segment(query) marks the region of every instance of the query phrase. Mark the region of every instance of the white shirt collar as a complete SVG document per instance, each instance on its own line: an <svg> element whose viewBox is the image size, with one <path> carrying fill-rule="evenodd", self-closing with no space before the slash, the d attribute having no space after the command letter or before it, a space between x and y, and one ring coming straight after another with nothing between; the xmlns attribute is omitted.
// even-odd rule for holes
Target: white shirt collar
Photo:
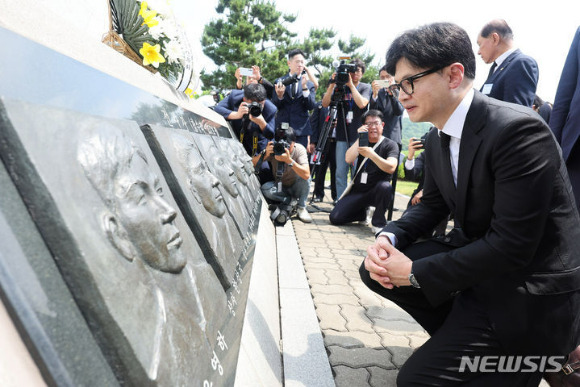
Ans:
<svg viewBox="0 0 580 387"><path fill-rule="evenodd" d="M459 139L461 139L462 132L465 122L467 114L473 100L474 96L474 90L475 89L471 88L451 115L441 130L442 131L452 137Z"/></svg>
<svg viewBox="0 0 580 387"><path fill-rule="evenodd" d="M496 69L500 67L500 66L506 58L514 52L517 48L514 48L510 49L505 52L496 59L495 62L497 65Z"/></svg>

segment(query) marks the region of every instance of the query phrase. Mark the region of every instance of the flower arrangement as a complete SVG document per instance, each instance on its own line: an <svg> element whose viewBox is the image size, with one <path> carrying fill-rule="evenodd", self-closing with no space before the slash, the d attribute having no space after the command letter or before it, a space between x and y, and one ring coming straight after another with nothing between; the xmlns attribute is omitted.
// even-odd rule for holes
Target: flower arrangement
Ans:
<svg viewBox="0 0 580 387"><path fill-rule="evenodd" d="M178 90L190 95L195 86L191 79L199 79L193 73L193 58L188 43L182 30L171 13L166 1L160 0L141 1L137 0L109 0L110 16L110 30L103 40L107 44L114 48L149 70L155 73L157 72Z"/></svg>

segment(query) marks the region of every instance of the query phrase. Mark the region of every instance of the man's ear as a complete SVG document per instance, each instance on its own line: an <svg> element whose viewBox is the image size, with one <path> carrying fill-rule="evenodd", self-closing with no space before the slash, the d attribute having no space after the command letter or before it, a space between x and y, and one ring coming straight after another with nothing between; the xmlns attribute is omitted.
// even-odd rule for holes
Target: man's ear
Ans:
<svg viewBox="0 0 580 387"><path fill-rule="evenodd" d="M105 232L109 241L128 261L132 262L137 254L136 250L123 227L118 221L112 213L106 213L103 217L102 221Z"/></svg>
<svg viewBox="0 0 580 387"><path fill-rule="evenodd" d="M201 198L200 197L198 193L193 184L192 180L188 178L187 181L189 187L191 192L192 192L193 196L198 203L201 204L202 204ZM192 171L191 173L193 173Z"/></svg>
<svg viewBox="0 0 580 387"><path fill-rule="evenodd" d="M457 62L450 65L449 72L449 84L451 89L455 89L459 87L461 85L464 78L464 66L460 63Z"/></svg>

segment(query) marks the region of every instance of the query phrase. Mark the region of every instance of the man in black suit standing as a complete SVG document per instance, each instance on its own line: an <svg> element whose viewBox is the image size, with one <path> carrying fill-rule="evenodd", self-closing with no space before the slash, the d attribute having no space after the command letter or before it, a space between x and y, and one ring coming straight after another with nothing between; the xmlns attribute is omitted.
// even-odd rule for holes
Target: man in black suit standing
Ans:
<svg viewBox="0 0 580 387"><path fill-rule="evenodd" d="M392 140L398 144L400 150L402 143L402 117L404 109L400 102L398 100L398 95L392 93L388 88L382 87L376 80L371 83L372 89L372 96L369 108L381 111L384 117L384 131L383 136ZM393 84L394 78L386 70L384 65L379 71L379 79Z"/></svg>
<svg viewBox="0 0 580 387"><path fill-rule="evenodd" d="M525 106L532 107L539 77L538 66L534 59L524 54L514 46L513 37L513 32L505 20L493 20L483 27L477 39L477 43L479 47L478 53L486 64L492 64L487 80L480 90L484 94L503 101L516 103Z"/></svg>
<svg viewBox="0 0 580 387"><path fill-rule="evenodd" d="M390 87L400 91L399 98L413 122L431 122L438 130L428 134L424 191L421 202L410 208L402 218L387 225L378 235L360 269L361 278L370 289L393 301L410 313L432 337L409 358L398 374L398 386L420 385L537 386L545 370L557 370L567 354L580 343L580 217L573 209L570 184L559 149L548 127L533 110L490 98L473 89L475 59L469 37L463 29L451 23L436 23L405 32L393 42L387 53L387 69L400 82ZM416 242L418 238L451 213L455 215L455 228L445 236ZM511 356L524 356L511 372L480 372L504 369ZM464 366L478 361L477 370Z"/></svg>
<svg viewBox="0 0 580 387"><path fill-rule="evenodd" d="M296 137L296 142L308 149L309 136L313 133L310 124L310 111L315 108L316 104L315 98L316 90L315 85L307 76L305 64L305 56L302 50L298 49L293 49L288 54L288 63L289 71L286 75L274 81L275 89L272 97L272 101L278 110L276 118L277 123L287 122L294 130Z"/></svg>

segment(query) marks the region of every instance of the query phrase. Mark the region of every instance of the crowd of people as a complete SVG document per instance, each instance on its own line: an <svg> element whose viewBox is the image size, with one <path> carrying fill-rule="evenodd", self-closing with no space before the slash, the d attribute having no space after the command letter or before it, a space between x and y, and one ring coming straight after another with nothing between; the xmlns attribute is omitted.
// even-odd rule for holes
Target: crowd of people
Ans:
<svg viewBox="0 0 580 387"><path fill-rule="evenodd" d="M435 23L404 32L390 45L379 79L369 84L361 81L367 65L357 58L348 63L346 74L334 72L321 101L315 99L318 81L307 68L305 54L299 48L288 52L288 72L271 83L263 78L257 65L244 83L240 71L236 71L237 88L214 108L229 121L255 163L266 200L296 207L297 217L304 222L313 221L305 207L314 169L313 203L323 201L326 170L330 168L333 208L328 221L334 224L370 220L376 238L360 268L360 277L371 290L403 307L432 337L410 357L398 374L398 385L477 385L536 386L542 377L541 366L530 372L461 372L460 363L464 357L491 356L557 356L564 371L546 377L553 383L580 368L567 357L578 359L580 339L580 150L580 27L568 54L553 106L535 94L540 72L536 61L516 47L511 29L505 20L491 20L477 35L478 54L490 67L486 82L475 89L475 57L469 36L461 27L450 23ZM394 195L392 183L397 171L402 144L402 116L405 110L413 122L429 122L434 126L421 139L411 138L404 168L406 176L420 183L401 219L388 223L385 214ZM308 154L314 155L322 163L310 164ZM453 229L446 233L449 222Z"/></svg>

